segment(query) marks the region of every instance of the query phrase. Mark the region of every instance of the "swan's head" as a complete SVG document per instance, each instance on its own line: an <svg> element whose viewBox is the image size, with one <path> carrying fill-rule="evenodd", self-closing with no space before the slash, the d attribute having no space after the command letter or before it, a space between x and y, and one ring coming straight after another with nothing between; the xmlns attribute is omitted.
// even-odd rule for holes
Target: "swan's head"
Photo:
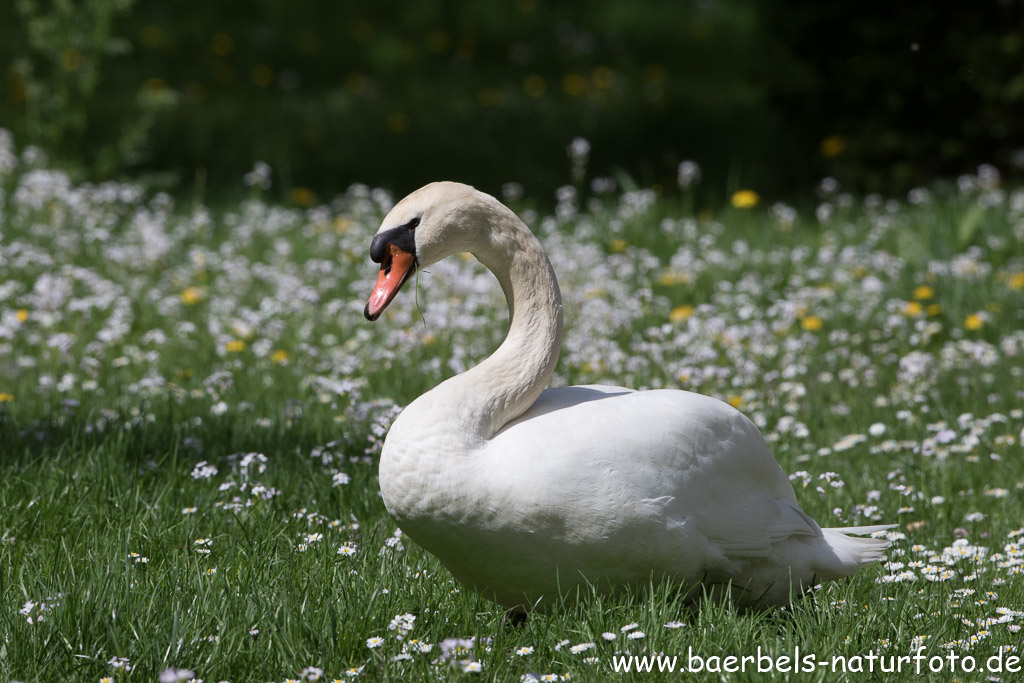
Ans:
<svg viewBox="0 0 1024 683"><path fill-rule="evenodd" d="M364 310L365 318L375 321L383 312L401 288L417 269L428 266L451 254L462 251L473 251L482 225L487 225L485 212L502 206L495 199L467 185L453 182L436 182L423 187L404 198L387 214L371 244L370 255L373 261L380 264L378 280Z"/></svg>

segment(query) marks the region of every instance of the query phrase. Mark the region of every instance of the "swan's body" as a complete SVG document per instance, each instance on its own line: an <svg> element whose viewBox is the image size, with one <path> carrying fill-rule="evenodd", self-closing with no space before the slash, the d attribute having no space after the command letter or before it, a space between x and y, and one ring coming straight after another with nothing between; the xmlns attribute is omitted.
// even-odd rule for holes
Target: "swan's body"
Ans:
<svg viewBox="0 0 1024 683"><path fill-rule="evenodd" d="M365 312L375 320L416 267L425 266L457 251L470 251L496 275L509 302L511 321L507 339L490 358L414 400L396 419L386 438L380 462L380 485L385 504L405 533L439 558L459 580L506 607L527 609L585 582L605 589L667 578L684 585L731 585L731 593L741 604L784 604L792 595L821 581L843 577L882 557L885 540L847 536L872 532L885 527L825 530L799 509L791 484L752 423L731 406L700 394L671 390L637 392L618 387L594 386L545 389L562 342L561 298L552 268L535 237L512 212L488 195L455 183L434 183L408 196L387 215L370 251L382 264L380 279Z"/></svg>

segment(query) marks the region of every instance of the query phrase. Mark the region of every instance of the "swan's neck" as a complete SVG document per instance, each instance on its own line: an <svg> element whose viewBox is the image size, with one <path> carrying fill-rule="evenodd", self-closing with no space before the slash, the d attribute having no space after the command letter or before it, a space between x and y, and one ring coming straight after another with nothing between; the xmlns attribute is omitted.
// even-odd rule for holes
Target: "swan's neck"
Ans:
<svg viewBox="0 0 1024 683"><path fill-rule="evenodd" d="M457 429L467 446L489 439L505 425L519 416L533 404L548 383L557 361L562 341L563 325L561 296L553 269L538 240L514 213L495 200L485 225L481 226L472 252L498 279L509 305L510 326L505 340L493 354L477 366L444 382L415 403L424 402L431 419L444 420Z"/></svg>

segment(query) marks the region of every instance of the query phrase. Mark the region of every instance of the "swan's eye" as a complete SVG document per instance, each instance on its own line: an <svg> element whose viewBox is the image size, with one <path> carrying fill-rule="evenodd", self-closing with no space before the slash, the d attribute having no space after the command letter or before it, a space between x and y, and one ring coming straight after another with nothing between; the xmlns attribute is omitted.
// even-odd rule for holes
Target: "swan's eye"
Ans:
<svg viewBox="0 0 1024 683"><path fill-rule="evenodd" d="M412 220L408 222L406 227L410 229L415 229L420 223L420 218L416 217L412 219Z"/></svg>

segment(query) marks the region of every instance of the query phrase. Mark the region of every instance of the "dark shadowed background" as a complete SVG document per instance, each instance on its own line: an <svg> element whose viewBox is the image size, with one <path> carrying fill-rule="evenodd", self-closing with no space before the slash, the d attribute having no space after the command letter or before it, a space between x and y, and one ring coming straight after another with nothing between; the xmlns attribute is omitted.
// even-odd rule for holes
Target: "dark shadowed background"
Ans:
<svg viewBox="0 0 1024 683"><path fill-rule="evenodd" d="M0 3L0 125L13 130L20 145L36 144L82 179L133 177L183 193L240 193L242 176L260 159L274 167L277 191L301 203L328 196L354 182L386 186L400 193L437 178L459 179L493 192L507 181L518 181L532 195L549 198L554 187L574 181L566 149L577 136L590 142L586 179L613 173L672 191L679 162L694 159L704 172L701 190L711 201L743 186L770 195L798 195L829 174L850 188L892 194L988 162L1011 176L1024 168L1024 2L1019 0L910 2L778 0L670 0L562 2L535 0L378 2L241 0L194 2L163 0L14 0Z"/></svg>

